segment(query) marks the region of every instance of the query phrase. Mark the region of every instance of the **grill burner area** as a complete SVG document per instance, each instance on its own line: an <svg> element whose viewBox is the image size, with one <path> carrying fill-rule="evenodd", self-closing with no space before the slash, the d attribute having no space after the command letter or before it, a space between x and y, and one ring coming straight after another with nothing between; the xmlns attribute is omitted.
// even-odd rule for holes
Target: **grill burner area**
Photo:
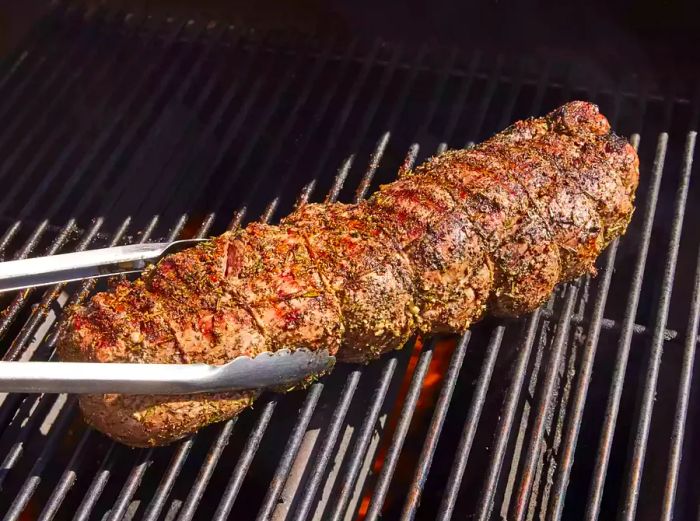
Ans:
<svg viewBox="0 0 700 521"><path fill-rule="evenodd" d="M394 177L400 167L416 164L439 151L480 141L517 119L542 114L572 98L596 101L620 134L631 136L642 162L636 214L627 234L600 257L599 276L562 287L543 310L517 321L485 321L460 338L422 338L368 366L343 365L304 392L264 396L252 410L167 448L134 450L112 442L81 423L74 397L9 395L0 404L0 511L8 520L31 519L372 519L609 519L687 519L698 515L698 418L687 412L697 406L695 351L700 305L698 186L693 177L699 100L696 85L681 81L644 84L629 70L616 77L551 56L528 57L425 47L416 49L387 43L250 30L219 24L57 6L0 69L0 174L6 190L0 196L0 255L9 259L140 241L214 234L255 219L275 221L301 200L358 200ZM0 334L3 360L52 359L63 308L105 287L88 282L1 296Z"/></svg>

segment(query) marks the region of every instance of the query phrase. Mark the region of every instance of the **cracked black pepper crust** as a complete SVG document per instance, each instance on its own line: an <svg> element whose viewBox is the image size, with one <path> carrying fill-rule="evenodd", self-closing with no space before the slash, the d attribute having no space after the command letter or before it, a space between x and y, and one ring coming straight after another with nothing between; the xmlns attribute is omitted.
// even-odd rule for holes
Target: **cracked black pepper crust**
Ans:
<svg viewBox="0 0 700 521"><path fill-rule="evenodd" d="M486 313L509 316L530 312L546 300L557 283L594 271L595 258L609 242L623 233L631 217L638 178L638 158L630 144L613 134L596 106L585 102L570 102L542 118L521 121L472 149L449 151L431 159L359 204L307 204L275 226L255 223L164 259L134 282L122 281L110 292L95 295L88 305L73 310L58 349L63 360L222 364L238 356L286 348L328 349L342 361L365 362L388 350L400 348L414 333L462 332ZM187 435L208 424L230 418L253 403L258 391L182 396L87 395L79 400L86 421L115 439L133 446L163 445Z"/></svg>

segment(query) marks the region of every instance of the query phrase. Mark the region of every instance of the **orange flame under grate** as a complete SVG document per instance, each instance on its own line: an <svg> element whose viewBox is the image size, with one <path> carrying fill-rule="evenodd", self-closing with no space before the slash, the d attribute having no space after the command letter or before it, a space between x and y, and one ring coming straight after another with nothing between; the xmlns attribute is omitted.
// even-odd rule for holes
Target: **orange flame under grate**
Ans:
<svg viewBox="0 0 700 521"><path fill-rule="evenodd" d="M406 454L406 447L422 445L422 427L429 423L433 407L438 397L440 385L447 371L453 352L457 345L457 337L449 337L442 339L436 340L433 349L433 356L427 373L421 386L421 390L406 438L403 453ZM380 474L400 416L402 407L405 401L415 369L424 346L424 340L419 336L415 342L401 386L394 406L388 417L385 430L382 436L382 440L372 465L372 473L376 476ZM400 492L412 477L415 458L399 457L394 474L394 481L390 487L384 505L389 505L401 497ZM357 521L365 520L373 492L371 487L362 498L358 512Z"/></svg>

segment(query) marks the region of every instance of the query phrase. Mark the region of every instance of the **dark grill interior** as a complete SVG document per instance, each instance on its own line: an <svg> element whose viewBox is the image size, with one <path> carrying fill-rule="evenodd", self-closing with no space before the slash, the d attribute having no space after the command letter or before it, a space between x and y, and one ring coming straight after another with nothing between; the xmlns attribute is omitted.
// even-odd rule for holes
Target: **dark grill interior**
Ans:
<svg viewBox="0 0 700 521"><path fill-rule="evenodd" d="M601 256L598 276L562 288L541 311L517 321L481 323L461 338L425 339L365 367L344 365L303 392L266 396L237 419L207 428L192 438L163 449L133 450L112 442L81 423L74 397L8 395L0 404L0 511L9 519L283 519L413 519L612 519L694 518L697 514L698 418L689 413L697 403L694 356L700 307L698 264L700 192L692 175L699 102L695 82L670 78L642 82L632 71L605 72L542 53L535 57L385 43L241 28L219 24L59 6L47 15L0 70L0 177L1 255L8 259L139 241L213 234L255 219L275 221L300 200L356 200L394 177L401 164L412 165L447 147L461 147L489 136L516 119L541 114L570 99L595 100L617 130L638 145L643 167L636 214L628 233ZM102 287L89 282L1 296L0 332L3 360L52 358L62 308Z"/></svg>

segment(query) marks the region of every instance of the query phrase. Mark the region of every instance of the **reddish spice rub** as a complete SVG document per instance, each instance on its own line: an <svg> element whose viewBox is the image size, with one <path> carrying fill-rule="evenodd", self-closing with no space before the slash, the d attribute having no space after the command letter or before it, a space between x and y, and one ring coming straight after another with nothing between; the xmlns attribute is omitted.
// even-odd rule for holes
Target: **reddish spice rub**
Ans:
<svg viewBox="0 0 700 521"><path fill-rule="evenodd" d="M256 223L168 257L133 282L121 282L113 291L96 295L87 305L73 310L58 349L63 360L222 364L238 356L289 348L329 349L341 361L370 361L388 350L401 348L414 333L461 332L487 313L509 317L532 311L547 299L557 283L594 271L595 258L609 242L623 233L631 217L639 167L636 153L626 141L614 135L594 104L573 101L544 117L519 122L472 149L450 151L433 158L358 204L307 204L275 226ZM258 391L177 396L91 395L80 397L81 408L88 423L116 439L135 447L167 444L210 423L230 418L252 404Z"/></svg>

